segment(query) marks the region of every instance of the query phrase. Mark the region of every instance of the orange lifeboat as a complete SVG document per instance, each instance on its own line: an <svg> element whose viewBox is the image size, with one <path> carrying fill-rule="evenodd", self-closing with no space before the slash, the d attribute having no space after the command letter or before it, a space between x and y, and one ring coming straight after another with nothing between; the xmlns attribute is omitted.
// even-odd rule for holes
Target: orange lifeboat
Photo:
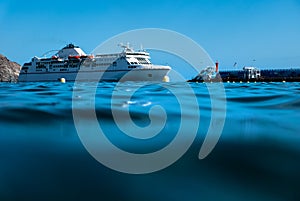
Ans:
<svg viewBox="0 0 300 201"><path fill-rule="evenodd" d="M70 59L80 59L80 56L78 55L71 55L67 57Z"/></svg>

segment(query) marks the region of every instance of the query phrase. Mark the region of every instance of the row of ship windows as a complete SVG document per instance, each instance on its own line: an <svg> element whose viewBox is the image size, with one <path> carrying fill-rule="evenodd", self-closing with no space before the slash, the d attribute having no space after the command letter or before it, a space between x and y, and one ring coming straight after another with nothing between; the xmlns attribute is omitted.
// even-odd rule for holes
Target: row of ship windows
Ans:
<svg viewBox="0 0 300 201"><path fill-rule="evenodd" d="M92 65L92 67L101 66L111 66L109 65L117 66L117 62L109 63L86 63L88 62L84 63L84 66L89 67L89 65ZM48 66L51 68L51 67L56 68L67 67L65 68L70 67L78 67L78 64L71 64L67 65L62 63L59 63L62 65L52 65ZM127 64L130 65L147 64L151 64L144 59L140 59L139 58L140 62L128 62L127 60ZM47 68L43 65L39 66L35 67L37 68ZM44 62L46 63L44 64L50 64L48 63Z"/></svg>
<svg viewBox="0 0 300 201"><path fill-rule="evenodd" d="M151 64L151 63L146 61L145 59L144 61L134 62L129 62L127 61L128 66L129 65L133 65L144 64Z"/></svg>
<svg viewBox="0 0 300 201"><path fill-rule="evenodd" d="M100 58L102 59L96 59L102 62L104 61L108 62L106 61L113 61L117 59L115 58L108 59L104 59Z"/></svg>
<svg viewBox="0 0 300 201"><path fill-rule="evenodd" d="M54 68L70 68L68 67L73 68L78 67L78 65L53 65L48 67L51 68L49 69ZM45 66L36 66L36 69L43 69L48 68ZM24 67L23 69L25 69Z"/></svg>
<svg viewBox="0 0 300 201"><path fill-rule="evenodd" d="M92 66L90 67L104 66L111 66L111 63L97 63L99 64L95 63L85 63L84 62L83 67L88 67ZM116 64L114 61L113 66L116 66Z"/></svg>
<svg viewBox="0 0 300 201"><path fill-rule="evenodd" d="M127 64L130 65L136 64L136 65L140 63L136 62L128 62L127 60Z"/></svg>
<svg viewBox="0 0 300 201"><path fill-rule="evenodd" d="M96 63L95 66L109 66L113 63ZM116 64L115 63L115 65L116 65Z"/></svg>
<svg viewBox="0 0 300 201"><path fill-rule="evenodd" d="M37 72L42 72L44 70L40 69L36 69ZM68 71L68 69L59 69L59 71ZM54 68L53 71L56 71ZM46 71L48 71L47 68Z"/></svg>
<svg viewBox="0 0 300 201"><path fill-rule="evenodd" d="M60 65L58 64L63 65L72 65L74 63L76 65L78 65L79 62L75 62L75 61L69 63L69 64L66 62L61 62L57 61L59 62L42 62L44 63L37 62L36 65L38 66L51 65L52 64L54 66L53 64L57 64Z"/></svg>
<svg viewBox="0 0 300 201"><path fill-rule="evenodd" d="M70 68L78 67L78 65L67 65L63 66L59 65L52 65L54 66L50 66L50 68L67 68L72 67Z"/></svg>
<svg viewBox="0 0 300 201"><path fill-rule="evenodd" d="M143 62L147 60L144 58L138 58L140 57L136 58L138 61L142 61Z"/></svg>

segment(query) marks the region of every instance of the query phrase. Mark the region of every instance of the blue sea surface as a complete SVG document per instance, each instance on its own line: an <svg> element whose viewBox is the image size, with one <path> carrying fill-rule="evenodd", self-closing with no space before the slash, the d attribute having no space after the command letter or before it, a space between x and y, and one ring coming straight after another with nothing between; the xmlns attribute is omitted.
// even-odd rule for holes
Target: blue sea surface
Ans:
<svg viewBox="0 0 300 201"><path fill-rule="evenodd" d="M82 83L76 86L72 83L44 82L46 83L0 83L0 200L146 200L273 200L300 200L300 83L224 83L226 106L225 124L218 142L212 152L201 161L198 157L199 151L208 130L213 110L211 96L214 92L207 89L216 83L160 83L130 82L118 83L102 82L97 85L95 94L90 94L91 83ZM120 149L139 154L154 152L168 145L174 138L180 126L181 118L187 119L191 127L191 133L187 132L186 135L193 135L192 126L198 126L196 138L190 148L178 161L166 168L153 173L136 175L118 172L103 165L94 159L85 148L81 141L75 126L72 110L87 111L94 108L99 123L108 138ZM112 109L122 116L124 109L129 108L131 119L123 118L121 123L128 126L131 120L138 126L143 127L150 125L149 110L158 104L164 109L167 119L161 133L152 138L144 140L131 138L120 131L112 114ZM196 96L198 109L192 106L184 110L180 109L181 100L189 102L189 96ZM127 95L135 87L140 88L128 99ZM90 129L89 118L83 116L86 122L86 130ZM187 93L187 85L192 89L193 94ZM163 118L158 114L154 114L154 118ZM200 115L200 121L195 121L197 115ZM90 97L95 96L95 103Z"/></svg>

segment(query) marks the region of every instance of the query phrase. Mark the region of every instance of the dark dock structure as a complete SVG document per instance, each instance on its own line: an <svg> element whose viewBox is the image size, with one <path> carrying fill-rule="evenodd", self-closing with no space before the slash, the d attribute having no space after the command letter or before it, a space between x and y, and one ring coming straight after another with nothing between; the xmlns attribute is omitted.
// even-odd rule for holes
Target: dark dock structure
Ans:
<svg viewBox="0 0 300 201"><path fill-rule="evenodd" d="M188 81L191 82L300 82L300 68L280 69L263 69L261 70L255 67L244 67L243 70L231 70L223 71L215 72L214 76L205 77L200 75L201 74L198 75L194 78ZM216 70L217 71L217 67Z"/></svg>

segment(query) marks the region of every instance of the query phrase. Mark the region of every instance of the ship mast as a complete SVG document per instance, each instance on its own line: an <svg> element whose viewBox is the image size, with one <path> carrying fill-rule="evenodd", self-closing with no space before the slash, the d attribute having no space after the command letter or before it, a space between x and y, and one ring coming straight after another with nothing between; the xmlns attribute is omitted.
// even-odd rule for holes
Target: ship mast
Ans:
<svg viewBox="0 0 300 201"><path fill-rule="evenodd" d="M129 42L128 41L126 45L125 45L122 43L121 43L117 46L121 46L119 47L124 48L123 52L133 52L133 49L129 46Z"/></svg>

